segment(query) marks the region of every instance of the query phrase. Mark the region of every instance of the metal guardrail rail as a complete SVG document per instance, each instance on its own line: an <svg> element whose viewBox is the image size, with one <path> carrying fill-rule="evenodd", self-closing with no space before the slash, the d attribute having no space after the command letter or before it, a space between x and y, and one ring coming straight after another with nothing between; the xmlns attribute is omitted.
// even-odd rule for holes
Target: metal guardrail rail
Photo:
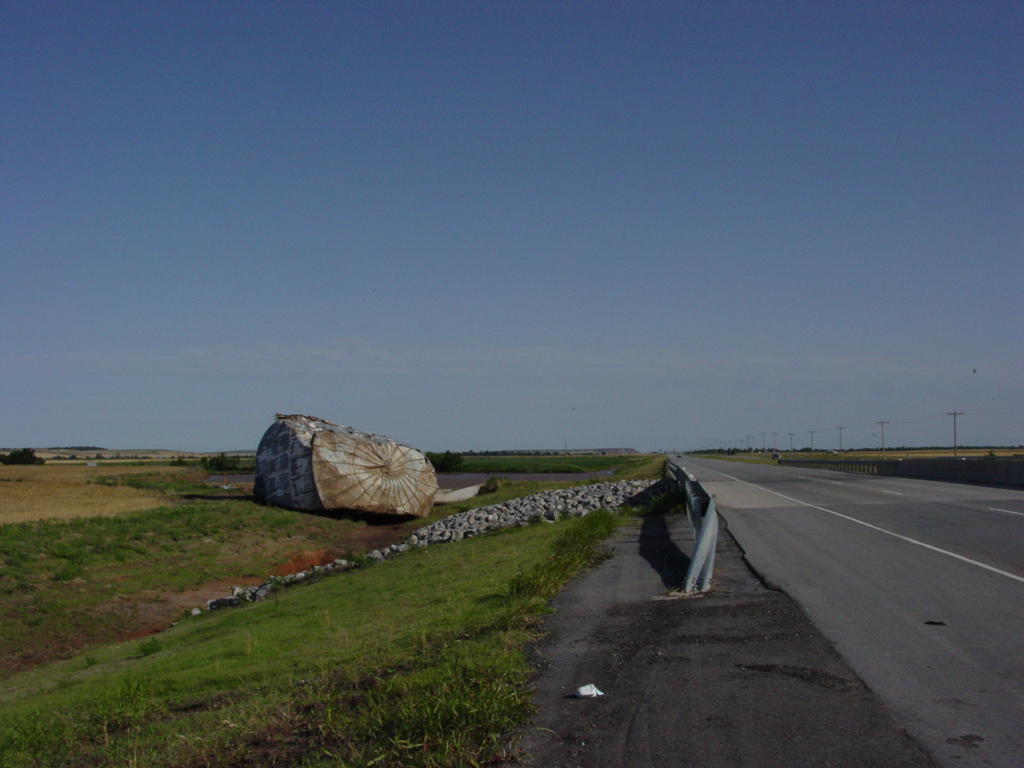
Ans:
<svg viewBox="0 0 1024 768"><path fill-rule="evenodd" d="M680 457L669 457L666 465L666 476L669 482L685 493L685 508L688 519L695 532L695 543L683 587L684 592L708 591L711 585L718 532L718 523L714 497L707 494L697 480L683 467L675 461Z"/></svg>

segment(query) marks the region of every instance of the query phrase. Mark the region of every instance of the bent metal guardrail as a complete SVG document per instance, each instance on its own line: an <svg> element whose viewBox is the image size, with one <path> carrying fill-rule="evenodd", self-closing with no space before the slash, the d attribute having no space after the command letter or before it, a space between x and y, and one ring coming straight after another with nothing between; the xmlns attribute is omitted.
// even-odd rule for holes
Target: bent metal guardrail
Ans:
<svg viewBox="0 0 1024 768"><path fill-rule="evenodd" d="M684 592L708 591L711 584L718 531L717 513L715 507L715 499L707 494L696 479L677 463L678 457L669 457L666 466L666 474L668 481L684 492L686 513L689 521L695 532L695 543L683 587Z"/></svg>

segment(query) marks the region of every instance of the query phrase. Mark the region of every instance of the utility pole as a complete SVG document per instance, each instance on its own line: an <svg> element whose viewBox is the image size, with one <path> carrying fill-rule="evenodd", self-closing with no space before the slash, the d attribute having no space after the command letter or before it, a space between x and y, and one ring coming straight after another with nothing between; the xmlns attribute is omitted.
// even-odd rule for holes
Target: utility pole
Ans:
<svg viewBox="0 0 1024 768"><path fill-rule="evenodd" d="M836 427L836 429L839 430L839 451L841 454L842 450L842 431L847 427L841 426Z"/></svg>
<svg viewBox="0 0 1024 768"><path fill-rule="evenodd" d="M766 444L765 437L766 433L764 431L760 434L762 434L762 451L763 453L766 449Z"/></svg>
<svg viewBox="0 0 1024 768"><path fill-rule="evenodd" d="M791 448L791 452L795 451L794 450L793 444L793 440L795 433L786 433L788 434L790 438Z"/></svg>
<svg viewBox="0 0 1024 768"><path fill-rule="evenodd" d="M747 442L747 451L749 454L751 446L750 441L756 436L754 435L748 435L746 436Z"/></svg>
<svg viewBox="0 0 1024 768"><path fill-rule="evenodd" d="M809 430L810 436L811 434L810 447L812 453L814 449L813 444L813 440L816 430Z"/></svg>
<svg viewBox="0 0 1024 768"><path fill-rule="evenodd" d="M882 455L883 461L885 458L885 449L884 430L884 426L891 422L885 421L875 422L880 425L881 429Z"/></svg>
<svg viewBox="0 0 1024 768"><path fill-rule="evenodd" d="M946 412L946 415L950 415L953 417L954 439L954 455L955 459L958 455L957 436L957 430L956 421L958 415L964 415L964 412Z"/></svg>
<svg viewBox="0 0 1024 768"><path fill-rule="evenodd" d="M773 432L773 452L777 452L777 432Z"/></svg>

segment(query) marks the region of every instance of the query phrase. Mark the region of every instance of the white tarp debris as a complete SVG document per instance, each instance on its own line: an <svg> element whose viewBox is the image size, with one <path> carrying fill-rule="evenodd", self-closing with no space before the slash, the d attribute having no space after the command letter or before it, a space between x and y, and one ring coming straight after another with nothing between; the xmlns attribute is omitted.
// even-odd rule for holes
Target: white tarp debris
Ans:
<svg viewBox="0 0 1024 768"><path fill-rule="evenodd" d="M255 494L257 499L266 503L298 510L350 509L373 514L392 514L424 517L430 514L437 486L434 470L423 453L383 436L367 433L310 416L278 414L262 438L256 456Z"/></svg>

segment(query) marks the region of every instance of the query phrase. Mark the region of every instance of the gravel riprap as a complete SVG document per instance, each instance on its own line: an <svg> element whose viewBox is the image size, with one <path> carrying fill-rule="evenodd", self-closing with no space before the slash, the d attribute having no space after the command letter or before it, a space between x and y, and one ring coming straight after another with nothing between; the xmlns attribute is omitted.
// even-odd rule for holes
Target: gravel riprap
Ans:
<svg viewBox="0 0 1024 768"><path fill-rule="evenodd" d="M454 514L418 529L403 542L369 552L367 558L379 562L406 552L412 547L420 548L436 544L458 541L503 528L527 525L538 522L552 523L564 517L581 517L600 508L615 509L624 506L645 506L656 493L667 491L666 481L637 480L590 484L566 489L550 490ZM339 559L331 563L285 577L275 577L258 586L245 588L234 587L232 596L208 600L206 610L216 610L263 599L273 593L275 589L304 581L314 576L355 567L356 563Z"/></svg>
<svg viewBox="0 0 1024 768"><path fill-rule="evenodd" d="M385 559L392 554L405 551L410 546L419 547L459 540L502 528L525 525L535 522L554 522L563 517L580 517L601 508L614 509L624 505L643 506L655 481L621 481L587 485L564 489L545 491L527 496L454 514L436 522L418 529L403 542L368 554L375 559Z"/></svg>

